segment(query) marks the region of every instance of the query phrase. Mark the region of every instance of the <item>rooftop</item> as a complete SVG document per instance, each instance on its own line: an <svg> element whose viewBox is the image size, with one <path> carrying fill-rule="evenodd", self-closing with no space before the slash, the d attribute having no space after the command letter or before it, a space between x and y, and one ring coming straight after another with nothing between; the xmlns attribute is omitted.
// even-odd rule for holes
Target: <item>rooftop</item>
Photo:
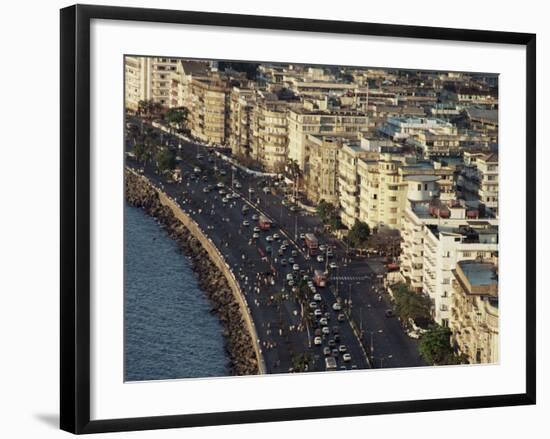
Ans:
<svg viewBox="0 0 550 439"><path fill-rule="evenodd" d="M496 266L492 263L472 260L466 261L459 261L455 271L455 275L469 294L473 294L497 296L498 278Z"/></svg>

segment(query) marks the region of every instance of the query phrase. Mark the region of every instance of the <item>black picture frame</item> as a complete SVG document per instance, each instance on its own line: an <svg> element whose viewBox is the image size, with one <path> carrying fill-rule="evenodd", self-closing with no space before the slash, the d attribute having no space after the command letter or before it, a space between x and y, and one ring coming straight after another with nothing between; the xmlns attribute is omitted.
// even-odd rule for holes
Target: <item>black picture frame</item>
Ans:
<svg viewBox="0 0 550 439"><path fill-rule="evenodd" d="M329 417L341 417L535 404L536 398L536 259L536 225L535 221L536 185L535 167L536 159L536 38L534 34L351 22L167 10L79 5L61 9L60 31L61 145L61 223L60 354L60 427L75 434L275 421L298 420ZM315 32L455 41L512 44L526 47L526 143L527 147L526 240L526 294L526 393L503 395L310 407L218 413L189 414L121 419L90 420L90 151L90 23L92 19L121 20Z"/></svg>

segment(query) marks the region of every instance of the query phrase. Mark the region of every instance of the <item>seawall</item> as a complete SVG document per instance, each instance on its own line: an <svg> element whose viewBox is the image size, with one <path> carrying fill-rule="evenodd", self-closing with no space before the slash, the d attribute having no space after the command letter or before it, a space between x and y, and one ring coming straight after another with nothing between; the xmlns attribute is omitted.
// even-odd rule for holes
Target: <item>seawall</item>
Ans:
<svg viewBox="0 0 550 439"><path fill-rule="evenodd" d="M257 341L258 337L248 306L236 278L230 269L223 256L194 220L181 209L176 203L160 190L153 186L149 180L129 169L125 170L125 196L130 205L142 208L149 215L157 219L170 235L190 258L200 286L212 304L212 312L216 313L224 328L224 334L226 341L226 349L230 358L232 375L249 375L266 373L263 357Z"/></svg>

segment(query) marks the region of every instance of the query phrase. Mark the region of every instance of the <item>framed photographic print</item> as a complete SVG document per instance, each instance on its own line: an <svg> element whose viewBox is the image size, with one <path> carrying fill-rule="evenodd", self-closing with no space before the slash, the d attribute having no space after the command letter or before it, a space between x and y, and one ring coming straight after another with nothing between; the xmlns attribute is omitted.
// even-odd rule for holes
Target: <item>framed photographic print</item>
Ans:
<svg viewBox="0 0 550 439"><path fill-rule="evenodd" d="M76 5L61 10L61 428L74 433L85 433L535 404L535 38L533 34L163 10Z"/></svg>

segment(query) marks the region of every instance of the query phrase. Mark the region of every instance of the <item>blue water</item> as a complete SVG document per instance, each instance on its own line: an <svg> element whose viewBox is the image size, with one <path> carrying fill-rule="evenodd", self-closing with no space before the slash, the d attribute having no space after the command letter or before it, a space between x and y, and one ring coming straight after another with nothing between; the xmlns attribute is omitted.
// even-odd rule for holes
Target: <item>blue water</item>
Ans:
<svg viewBox="0 0 550 439"><path fill-rule="evenodd" d="M225 351L222 327L216 315L209 313L210 304L199 287L189 261L178 249L177 245L157 223L140 209L125 205L125 216L125 381L132 381L221 376L229 375L228 358Z"/></svg>

